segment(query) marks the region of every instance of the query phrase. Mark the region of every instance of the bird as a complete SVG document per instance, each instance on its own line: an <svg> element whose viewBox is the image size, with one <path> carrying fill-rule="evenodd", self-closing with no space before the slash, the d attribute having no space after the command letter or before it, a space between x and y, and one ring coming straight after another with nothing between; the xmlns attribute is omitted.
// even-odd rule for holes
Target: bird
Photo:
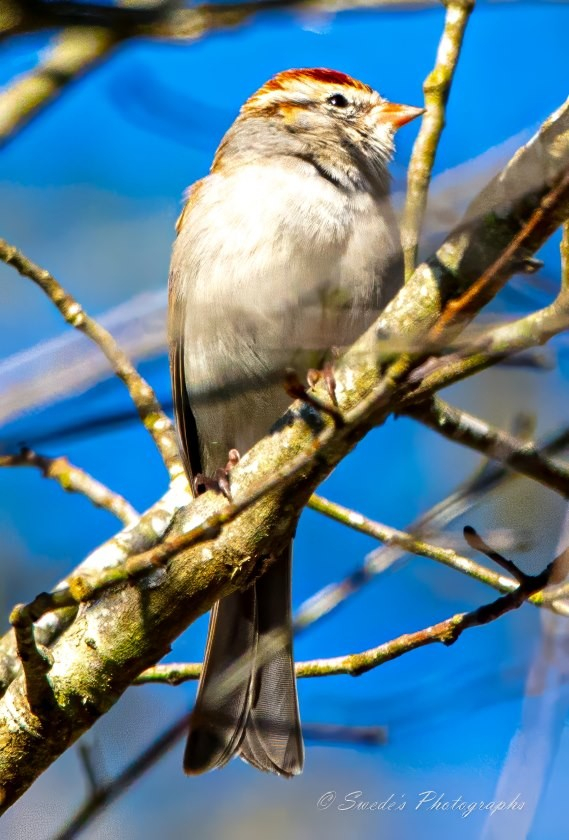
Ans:
<svg viewBox="0 0 569 840"><path fill-rule="evenodd" d="M332 350L352 342L372 321L403 284L403 265L397 220L389 199L390 179L388 165L393 155L395 131L424 112L422 108L391 103L370 86L340 71L324 68L299 68L279 72L247 99L216 151L209 174L191 186L176 227L169 277L168 337L174 412L182 457L194 494L211 486L210 476L216 476L222 489L230 490L230 469L237 459L269 431L291 402L282 381L291 370L301 378L330 364ZM224 596L212 608L204 661L184 755L184 771L191 776L223 766L236 754L258 769L291 778L303 771L304 752L292 651L291 582L292 549L290 544L247 589Z"/></svg>

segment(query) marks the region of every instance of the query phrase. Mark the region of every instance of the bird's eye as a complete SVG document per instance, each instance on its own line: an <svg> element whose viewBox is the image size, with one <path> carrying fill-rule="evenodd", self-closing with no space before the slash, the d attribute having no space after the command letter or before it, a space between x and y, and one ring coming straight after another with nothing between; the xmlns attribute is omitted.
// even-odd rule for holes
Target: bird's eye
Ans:
<svg viewBox="0 0 569 840"><path fill-rule="evenodd" d="M347 107L349 103L346 97L341 94L337 93L332 95L327 99L328 103L335 107L339 108L343 108Z"/></svg>

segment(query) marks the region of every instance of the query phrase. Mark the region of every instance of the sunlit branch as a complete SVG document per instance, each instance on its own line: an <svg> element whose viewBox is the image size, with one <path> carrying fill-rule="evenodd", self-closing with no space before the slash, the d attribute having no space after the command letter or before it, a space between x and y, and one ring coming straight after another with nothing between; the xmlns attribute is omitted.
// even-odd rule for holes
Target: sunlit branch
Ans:
<svg viewBox="0 0 569 840"><path fill-rule="evenodd" d="M439 390L482 371L519 353L534 347L542 345L561 332L566 331L569 326L569 296L564 290L552 304L525 317L493 328L484 333L474 341L467 344L457 352L426 363L424 376L417 375L418 386L403 400L402 405L415 402Z"/></svg>
<svg viewBox="0 0 569 840"><path fill-rule="evenodd" d="M55 305L67 323L84 334L97 344L108 360L114 372L124 383L135 405L142 423L152 437L172 479L183 472L174 431L172 424L163 411L152 388L137 371L127 356L116 343L111 334L87 314L81 306L59 283L49 272L41 268L4 240L0 238L0 260L13 267L23 276L30 279L39 286Z"/></svg>
<svg viewBox="0 0 569 840"><path fill-rule="evenodd" d="M176 513L190 502L191 497L185 476L181 476L171 484L167 493L163 496L142 515L134 528L127 528L93 551L65 580L60 582L52 594L47 596L50 609L46 605L45 599L41 601L39 615L34 619L36 643L46 646L52 645L74 619L81 592L74 585L75 579L105 579L114 573L124 578L124 566L129 557L160 543L165 534L172 525ZM21 670L14 633L10 631L0 641L0 698ZM77 592L76 598L71 592Z"/></svg>
<svg viewBox="0 0 569 840"><path fill-rule="evenodd" d="M317 677L345 675L358 676L415 649L437 642L452 645L466 629L490 623L510 611L518 608L533 595L547 586L554 561L536 576L527 575L516 568L517 580L512 590L494 601L468 613L459 613L443 621L419 631L402 635L388 642L360 653L326 659L320 659L295 663L297 677ZM153 666L139 675L135 683L157 682L175 685L185 681L199 678L201 667L200 663L174 663ZM470 528L470 539L475 532Z"/></svg>
<svg viewBox="0 0 569 840"><path fill-rule="evenodd" d="M44 477L55 480L65 491L83 495L97 507L106 510L117 518L126 526L132 525L139 519L139 515L129 503L120 495L114 492L81 469L73 465L63 456L52 458L40 455L25 447L16 455L0 455L0 467L13 467L28 466L40 469Z"/></svg>
<svg viewBox="0 0 569 840"><path fill-rule="evenodd" d="M424 541L418 537L372 520L358 513L319 496L312 496L308 506L315 510L360 532L379 540L388 546L396 546L409 553L431 559L456 570L503 592L508 592L517 585L515 581L504 577L451 549L443 548Z"/></svg>
<svg viewBox="0 0 569 840"><path fill-rule="evenodd" d="M411 537L421 540L432 540L435 535L440 544L445 538L443 531L452 521L462 516L500 487L520 477L517 473L508 470L500 464L486 460L458 488L408 525L405 530ZM295 627L297 631L302 631L315 622L329 615L349 597L357 592L375 577L389 569L399 569L407 554L405 548L394 545L387 545L369 552L363 563L341 581L329 584L302 603L295 614ZM540 443L539 448L543 455L554 455L563 450L569 445L569 430L565 429ZM528 440L534 431L534 426L524 414L515 419L513 432L518 437ZM567 613L567 607L560 602L555 605L556 612ZM340 510L338 520L349 524L342 515Z"/></svg>
<svg viewBox="0 0 569 840"><path fill-rule="evenodd" d="M561 462L543 455L534 444L516 438L467 412L450 405L439 398L435 397L408 410L409 415L448 439L473 449L534 480L565 497L569 497L569 466Z"/></svg>
<svg viewBox="0 0 569 840"><path fill-rule="evenodd" d="M423 87L426 111L413 150L408 168L406 201L401 223L401 237L404 255L406 280L411 276L416 266L419 239L427 202L427 195L438 144L445 124L445 110L458 60L467 23L475 0L447 0L444 28L439 44L434 68L426 78Z"/></svg>

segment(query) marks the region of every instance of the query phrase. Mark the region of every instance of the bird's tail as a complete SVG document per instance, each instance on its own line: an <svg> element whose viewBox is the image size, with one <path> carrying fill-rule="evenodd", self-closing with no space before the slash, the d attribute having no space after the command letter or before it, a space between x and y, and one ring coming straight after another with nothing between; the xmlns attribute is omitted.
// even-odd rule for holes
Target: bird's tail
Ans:
<svg viewBox="0 0 569 840"><path fill-rule="evenodd" d="M259 769L289 777L302 772L304 756L292 652L291 585L291 546L289 546L252 587L242 592L234 592L216 604L211 615L204 665L200 681L184 758L184 769L187 774L196 774L225 765L233 755L237 754Z"/></svg>

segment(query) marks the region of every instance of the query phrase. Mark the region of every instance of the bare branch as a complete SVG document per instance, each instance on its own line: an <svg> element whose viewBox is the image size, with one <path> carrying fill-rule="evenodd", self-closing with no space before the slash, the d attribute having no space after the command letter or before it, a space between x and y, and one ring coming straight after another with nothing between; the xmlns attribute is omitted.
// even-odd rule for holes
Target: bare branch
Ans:
<svg viewBox="0 0 569 840"><path fill-rule="evenodd" d="M78 747L79 755L84 772L87 779L88 786L91 796L96 796L103 784L101 772L99 765L100 763L95 755L96 742L89 742L81 741Z"/></svg>
<svg viewBox="0 0 569 840"><path fill-rule="evenodd" d="M431 340L436 343L441 337L450 335L457 330L462 330L472 319L478 311L496 295L518 263L525 260L533 250L532 240L536 235L540 237L545 233L548 237L568 216L569 168L560 180L550 188L522 227L491 265L459 296L453 297L449 300L430 336Z"/></svg>
<svg viewBox="0 0 569 840"><path fill-rule="evenodd" d="M135 527L123 530L87 556L68 578L58 584L50 597L58 599L54 605L55 612L46 612L35 621L35 639L44 646L50 646L69 627L76 615L76 600L70 596L67 609L64 605L70 589L76 589L72 582L77 578L97 579L104 576L110 571L122 568L130 556L147 550L159 543L172 524L176 513L191 501L188 483L183 475L171 483L169 491L141 516ZM21 670L13 630L0 639L0 698L3 694Z"/></svg>
<svg viewBox="0 0 569 840"><path fill-rule="evenodd" d="M503 592L509 592L517 586L517 582L488 569L453 550L428 543L416 536L379 523L340 505L318 496L312 496L308 506L321 513L345 524L360 532L379 540L388 546L397 546L410 553L434 560Z"/></svg>
<svg viewBox="0 0 569 840"><path fill-rule="evenodd" d="M298 677L320 677L344 674L358 676L419 647L438 642L448 645L453 644L466 629L492 622L510 611L518 608L533 595L546 587L555 562L553 560L542 572L534 576L526 575L517 570L520 581L513 590L490 603L468 613L459 613L446 620L419 631L403 635L391 641L360 653L337 657L296 663L296 673ZM201 669L200 663L177 664L152 666L137 677L136 683L159 682L175 685L186 680L198 679Z"/></svg>
<svg viewBox="0 0 569 840"><path fill-rule="evenodd" d="M445 536L442 532L451 522L464 514L505 484L518 479L520 475L495 462L485 461L472 475L447 497L436 504L408 525L405 530L408 535L419 540L432 539L436 535L439 542L443 542ZM369 552L363 564L339 582L329 584L309 598L297 609L295 616L295 629L300 632L313 623L327 616L350 596L359 590L377 575L383 573L388 569L399 569L407 553L403 546L387 545ZM539 451L545 456L552 456L566 449L569 444L569 429L565 428L539 443ZM553 597L550 586L547 591L529 600L535 603L539 601L550 604L555 601L554 611L569 616L569 606L563 603L561 597L567 597L567 593ZM527 441L532 430L525 417L519 417L515 425L515 434ZM337 519L344 521L341 512Z"/></svg>
<svg viewBox="0 0 569 840"><path fill-rule="evenodd" d="M437 396L426 402L418 405L407 411L409 415L448 439L474 449L487 457L492 458L551 489L565 497L569 497L569 466L551 459L539 452L534 443L528 443L499 430L488 423L446 403Z"/></svg>
<svg viewBox="0 0 569 840"><path fill-rule="evenodd" d="M542 126L537 134L516 153L500 174L490 182L470 205L462 222L449 236L434 255L419 266L402 291L387 308L376 326L401 351L406 350L424 356L426 336L436 347L452 341L481 307L499 290L525 259L532 255L569 214L569 99ZM412 298L415 302L412 315L409 307ZM472 286L476 291L472 297L467 293Z"/></svg>
<svg viewBox="0 0 569 840"><path fill-rule="evenodd" d="M427 112L423 117L420 130L414 146L408 169L406 202L401 222L401 235L405 264L405 278L409 278L415 269L420 235L427 202L427 195L438 144L445 124L445 111L466 28L475 0L447 0L444 28L439 44L434 68L425 80L423 87Z"/></svg>
<svg viewBox="0 0 569 840"><path fill-rule="evenodd" d="M27 277L39 286L55 305L69 325L80 331L97 344L108 360L114 372L124 383L137 409L141 421L152 437L172 479L184 473L180 459L175 434L171 421L164 413L153 390L138 372L110 334L85 312L81 306L59 283L49 272L36 265L19 251L0 238L0 260L13 267L23 276Z"/></svg>
<svg viewBox="0 0 569 840"><path fill-rule="evenodd" d="M74 840L83 829L96 818L98 814L119 797L146 772L160 760L187 732L190 714L184 714L166 729L113 779L104 785L98 784L85 804L76 813L61 832L57 834L54 840ZM346 726L316 723L302 725L304 739L328 743L353 744L364 744L368 746L379 746L387 743L387 728L382 726Z"/></svg>
<svg viewBox="0 0 569 840"><path fill-rule="evenodd" d="M104 809L121 795L163 757L183 736L187 732L189 721L189 714L185 714L168 727L145 749L131 762L124 769L120 774L106 784L99 784L86 803L77 812L62 831L55 836L54 840L74 840L82 829L89 823Z"/></svg>
<svg viewBox="0 0 569 840"><path fill-rule="evenodd" d="M420 383L402 403L415 402L441 389L490 367L530 348L542 345L561 332L569 329L569 292L563 287L561 292L552 304L525 317L496 327L483 333L479 338L466 344L457 352L426 363L423 368L413 372L412 379Z"/></svg>
<svg viewBox="0 0 569 840"><path fill-rule="evenodd" d="M265 0L228 4L206 4L180 9L179 0L157 0L153 3L87 3L59 0L52 2L33 2L29 0L0 0L0 39L19 33L54 29L57 33L50 48L38 65L9 84L0 95L0 146L12 140L29 121L55 102L71 83L106 59L118 44L139 37L191 41L198 40L213 32L236 28L264 11L297 10L339 12L350 9L409 7L415 8L437 4L439 0L397 0Z"/></svg>
<svg viewBox="0 0 569 840"><path fill-rule="evenodd" d="M392 641L361 653L328 659L316 660L311 663L302 663L305 669L304 676L326 676L342 674L358 676L411 650L437 642L447 645L453 644L466 629L485 624L495 620L511 610L519 608L531 595L547 586L553 562L537 576L527 576L522 584L518 585L515 590L478 609L468 613L460 613L446 620L417 632L403 635Z"/></svg>
<svg viewBox="0 0 569 840"><path fill-rule="evenodd" d="M129 503L120 495L111 490L84 471L70 463L66 457L49 458L38 454L27 448L23 448L18 455L0 455L0 467L10 467L29 466L39 468L46 478L54 479L66 492L73 492L83 495L97 507L106 510L118 518L126 527L138 521L139 515Z"/></svg>

